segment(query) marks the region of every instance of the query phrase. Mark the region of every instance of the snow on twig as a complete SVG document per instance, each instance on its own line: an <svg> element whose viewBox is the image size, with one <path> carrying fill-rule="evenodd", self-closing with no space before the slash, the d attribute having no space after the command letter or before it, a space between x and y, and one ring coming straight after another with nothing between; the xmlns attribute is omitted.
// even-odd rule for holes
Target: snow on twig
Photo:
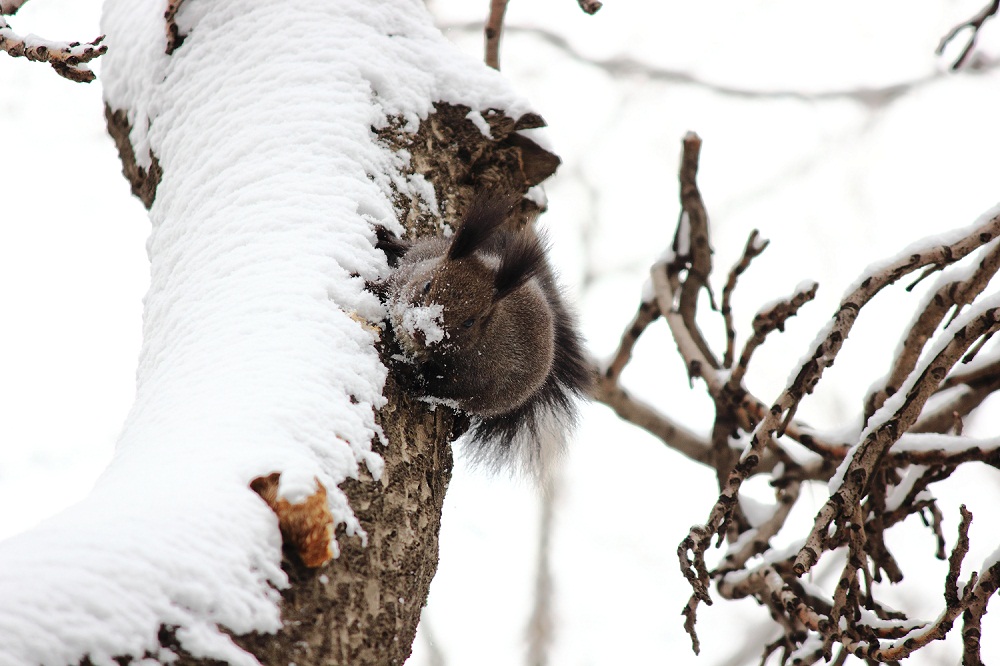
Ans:
<svg viewBox="0 0 1000 666"><path fill-rule="evenodd" d="M927 555L948 557L943 511L929 489L969 461L1000 467L1000 439L976 440L962 435L963 420L1000 388L1000 350L983 346L1000 327L1000 294L984 296L985 287L1000 269L1000 206L984 214L974 224L909 245L898 254L868 268L846 291L835 311L793 370L784 390L768 405L750 393L744 384L752 357L761 344L815 295L817 284L803 281L788 298L759 307L741 352L734 347L740 323L733 320L731 303L736 281L767 244L752 233L723 290L721 316L727 333L724 353L715 353L694 321L701 289L708 291L712 268L709 217L695 180L701 140L689 133L680 170L681 212L672 245L653 266L638 311L626 326L617 350L598 370L597 399L613 407L620 416L661 437L667 445L716 470L720 493L705 523L693 527L677 547L678 563L693 592L681 613L695 653L701 646L695 627L700 604L712 605L711 585L725 599L752 597L768 609L782 635L765 647L765 658L776 653L800 663L844 663L848 655L858 655L870 662L896 662L946 635L959 615L963 618L967 664L979 664L980 623L989 597L1000 585L1000 563L986 562L983 577L959 582L971 518L965 510L951 554L941 615L929 621L883 605L878 582L899 583L905 573L888 546L885 533L914 514L933 532L937 548ZM822 433L794 418L800 403L811 394L841 351L861 311L880 291L910 275L926 276L943 273L907 326L884 379L859 401L864 419L836 433ZM699 378L716 406L711 438L686 437L672 419L628 394L619 382L639 337L662 315L692 384ZM799 501L804 481L827 481L833 495L818 513L809 531L787 548L771 544ZM744 480L767 473L777 501L765 516L741 492ZM823 557L838 569L830 594L802 577ZM727 553L714 570L707 565L705 552L727 542ZM812 452L808 460L786 443L790 439Z"/></svg>
<svg viewBox="0 0 1000 666"><path fill-rule="evenodd" d="M102 44L103 35L89 43L50 41L34 35L21 36L14 32L4 18L0 18L0 49L14 57L23 57L31 61L48 62L59 75L76 82L90 82L96 77L87 63L107 52L107 46ZM12 2L15 11L22 3ZM3 14L9 14L5 4Z"/></svg>

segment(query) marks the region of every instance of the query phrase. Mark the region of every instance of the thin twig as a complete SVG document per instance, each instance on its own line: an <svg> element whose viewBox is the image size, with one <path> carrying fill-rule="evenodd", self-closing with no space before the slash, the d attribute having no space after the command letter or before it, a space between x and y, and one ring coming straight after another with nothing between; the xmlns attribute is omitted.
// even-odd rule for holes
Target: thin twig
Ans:
<svg viewBox="0 0 1000 666"><path fill-rule="evenodd" d="M604 378L617 382L622 371L631 358L632 351L639 338L649 325L661 315L656 300L642 300L635 316L623 333L618 348L601 373Z"/></svg>
<svg viewBox="0 0 1000 666"><path fill-rule="evenodd" d="M708 280L712 270L712 250L709 240L709 226L708 215L697 184L697 174L702 140L693 131L684 136L681 166L679 171L681 211L681 221L678 225L672 248L672 256L666 262L668 273L679 277L683 272L676 308L690 334L691 338L701 351L701 355L711 368L718 368L719 364L696 323L697 300L702 289L707 292L712 307L715 308L714 298ZM675 308L664 309L661 302L661 310L668 312Z"/></svg>
<svg viewBox="0 0 1000 666"><path fill-rule="evenodd" d="M818 288L818 283L813 282L800 288L789 299L778 301L758 313L752 321L753 334L746 342L737 363L732 369L728 383L731 387L741 384L747 370L753 354L759 346L763 344L769 334L776 330L784 332L784 325L789 318L795 316L800 308L805 304L814 299Z"/></svg>
<svg viewBox="0 0 1000 666"><path fill-rule="evenodd" d="M734 350L736 334L732 319L731 304L731 297L739 278L749 266L752 260L761 254L766 248L770 241L765 239L760 239L758 230L754 229L751 233L745 245L741 258L731 269L722 293L721 313L725 321L727 343L723 363L723 368L731 368L734 360Z"/></svg>
<svg viewBox="0 0 1000 666"><path fill-rule="evenodd" d="M13 57L23 57L30 61L48 62L59 75L76 82L90 82L96 77L87 64L107 51L107 46L101 43L105 36L101 36L90 43L49 41L33 35L23 37L15 33L4 19L0 17L0 49Z"/></svg>
<svg viewBox="0 0 1000 666"><path fill-rule="evenodd" d="M755 89L708 80L683 69L670 69L654 66L637 58L620 55L598 58L588 55L564 36L544 27L509 26L505 29L509 33L533 37L562 52L568 57L589 67L597 68L615 78L639 78L644 81L669 84L673 86L690 86L724 97L746 100L789 100L808 103L819 103L843 100L851 101L873 111L887 108L905 96L949 76L947 72L929 71L917 77L877 86L833 89L809 92L794 88L774 89ZM482 30L482 22L448 23L447 29L477 33ZM1000 60L984 64L984 69L992 70L1000 67Z"/></svg>
<svg viewBox="0 0 1000 666"><path fill-rule="evenodd" d="M724 484L705 524L693 527L677 549L682 571L692 586L693 594L685 610L687 629L695 641L693 622L698 604L708 598L708 580L701 574L706 570L704 557L714 535L722 539L732 518L738 510L738 494L743 481L749 477L774 442L775 433L786 426L789 435L794 424L792 417L799 402L814 389L826 369L833 363L861 310L880 291L908 274L929 266L940 269L952 264L1000 235L1000 211L993 211L967 230L955 233L946 241L935 239L903 256L870 270L844 298L824 334L820 335L814 350L770 409L763 410L746 449ZM855 488L850 496L840 496L828 503L817 517L816 527L795 560L796 574L808 570L824 550L845 543L844 525L832 536L826 529L839 514L832 508L840 506L851 513L878 464L885 456L890 444L913 423L930 394L936 390L959 354L996 326L993 315L981 312L981 317L958 331L952 331L953 339L925 370L923 381L918 381L898 413L868 436L864 456L854 455L852 466L863 460L861 467L850 467L847 478L851 483L840 486ZM692 361L707 362L682 321L672 313L665 315L680 352L691 367ZM661 310L674 302L672 288L676 282L662 265L651 271ZM821 452L823 462L790 470L783 484L795 479L798 473L810 479L829 472L834 453ZM718 395L719 378L716 373L702 368L701 373L712 396ZM856 590L851 593L856 599L860 593Z"/></svg>
<svg viewBox="0 0 1000 666"><path fill-rule="evenodd" d="M798 498L801 485L799 481L794 481L776 490L776 498L777 502L773 514L766 520L753 528L752 534L741 536L740 548L731 550L726 555L719 567L714 573L718 575L743 568L750 559L755 555L766 551L770 545L770 539L774 537L783 526Z"/></svg>
<svg viewBox="0 0 1000 666"><path fill-rule="evenodd" d="M994 240L988 248L979 264L970 276L943 282L940 287L927 297L919 315L913 322L904 338L900 353L896 357L882 390L869 399L866 419L883 404L886 398L896 392L914 368L927 342L942 323L946 314L953 309L956 316L961 309L974 301L980 294L1000 268L1000 240Z"/></svg>
<svg viewBox="0 0 1000 666"><path fill-rule="evenodd" d="M500 70L499 59L499 52L505 12L509 0L490 0L490 11L484 28L485 46L485 63L496 70Z"/></svg>
<svg viewBox="0 0 1000 666"><path fill-rule="evenodd" d="M996 14L1000 8L1000 0L992 0L989 4L969 19L957 25L942 38L936 50L936 55L942 55L945 48L963 29L970 28L971 33L967 42L959 57L951 66L951 70L956 70L964 65L971 53L976 43L980 30L986 21Z"/></svg>
<svg viewBox="0 0 1000 666"><path fill-rule="evenodd" d="M612 408L619 417L643 429L662 440L665 444L696 462L710 465L710 445L704 439L637 398L631 395L616 383L599 376L593 390L592 398ZM763 464L773 466L777 461L771 458Z"/></svg>
<svg viewBox="0 0 1000 666"><path fill-rule="evenodd" d="M814 565L823 549L830 525L857 504L867 490L869 481L891 445L912 426L927 400L960 357L976 340L1000 328L1000 308L990 308L977 314L968 324L956 330L947 345L929 361L907 392L905 399L892 415L871 429L854 453L838 488L816 516L814 527L795 560L795 572L801 576Z"/></svg>

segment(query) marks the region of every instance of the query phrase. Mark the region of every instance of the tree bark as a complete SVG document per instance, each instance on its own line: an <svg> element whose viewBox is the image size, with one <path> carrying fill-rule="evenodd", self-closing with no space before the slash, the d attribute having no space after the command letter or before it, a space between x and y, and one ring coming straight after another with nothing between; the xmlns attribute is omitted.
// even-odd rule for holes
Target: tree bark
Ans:
<svg viewBox="0 0 1000 666"><path fill-rule="evenodd" d="M338 531L339 557L318 568L304 566L299 548L286 539L282 566L291 584L282 591L281 611L282 627L276 634L254 632L233 636L235 642L263 663L276 666L318 664L401 664L407 659L438 559L438 541L442 504L451 474L452 458L449 444L467 425L465 418L444 407L433 408L402 390L390 374L383 391L388 403L376 416L389 445L372 447L385 459L385 471L377 482L362 468L361 478L340 484L367 535L367 543ZM434 186L442 219L453 222L478 190L524 191L548 177L558 165L558 158L517 132L545 124L537 115L525 114L514 120L500 111L484 115L491 129L487 137L469 118L469 107L440 103L414 134L405 130L402 119L392 119L377 139L410 154L410 175L418 174ZM153 207L161 179L168 176L156 154L149 154L151 168L141 168L129 137L132 129L124 109L105 108L108 130L118 146L124 172L134 192L148 208ZM400 192L395 203L401 222L411 234L440 233L434 216L428 213L430 202L413 200ZM182 664L209 664L215 660L191 657L176 638L174 627L163 625L159 642L179 656ZM382 338L380 353L387 366L393 351L393 340Z"/></svg>

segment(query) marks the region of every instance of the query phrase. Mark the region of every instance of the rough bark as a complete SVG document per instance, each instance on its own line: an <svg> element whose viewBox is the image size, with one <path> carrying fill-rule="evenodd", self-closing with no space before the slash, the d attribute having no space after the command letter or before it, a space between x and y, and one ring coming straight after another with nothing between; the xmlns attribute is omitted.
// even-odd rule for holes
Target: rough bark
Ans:
<svg viewBox="0 0 1000 666"><path fill-rule="evenodd" d="M283 564L291 586L282 592L282 630L277 634L234 635L234 640L266 665L313 664L402 664L409 655L416 629L438 561L438 536L443 499L451 476L452 458L449 443L468 426L465 418L444 407L434 408L406 393L390 375L384 390L388 403L377 416L389 446L373 445L386 461L384 474L377 484L365 472L361 479L341 484L367 535L367 544L339 533L340 556L320 568L305 567L295 547L286 542ZM378 138L393 147L410 151L412 169L434 184L443 219L453 219L478 190L525 191L553 173L560 160L516 131L544 125L542 119L530 113L514 121L500 112L483 114L492 129L488 138L469 120L467 107L439 104L415 135L402 132L402 123L390 123ZM106 108L108 128L118 147L124 171L134 193L150 208L162 173L154 154L149 171L138 167L128 136L130 129L124 111ZM399 194L396 201L402 223L415 234L440 233L426 207ZM160 641L179 655L179 664L210 664L215 662L186 655L174 639L171 626L161 629ZM384 363L394 353L394 341L383 339L381 352ZM525 209L525 221L534 212Z"/></svg>

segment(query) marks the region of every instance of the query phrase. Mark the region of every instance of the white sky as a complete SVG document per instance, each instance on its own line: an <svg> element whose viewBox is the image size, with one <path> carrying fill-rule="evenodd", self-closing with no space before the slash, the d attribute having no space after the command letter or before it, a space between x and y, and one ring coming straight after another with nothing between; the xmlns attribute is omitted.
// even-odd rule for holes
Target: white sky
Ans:
<svg viewBox="0 0 1000 666"><path fill-rule="evenodd" d="M677 212L676 167L683 132L695 129L705 140L700 181L713 221L717 264L728 266L754 227L773 242L743 280L734 305L737 321L747 321L761 303L789 293L805 278L820 281L819 295L781 339L764 347L751 368L750 387L765 401L773 397L844 289L864 266L925 235L968 224L998 200L998 72L948 75L932 53L940 35L981 8L978 2L950 2L914 9L911 3L690 2L678 3L608 1L598 16L586 17L571 0L511 4L502 52L503 71L550 123L549 136L564 163L548 190L551 210L546 216L563 276L579 294L586 337L597 355L609 354L636 306L647 267L669 241ZM0 62L0 122L6 159L1 160L0 305L7 321L0 334L0 536L19 532L84 496L106 463L132 400L141 329L141 301L149 280L144 244L150 227L140 204L129 196L113 146L104 132L99 83L83 86L61 80L44 66L3 58ZM761 644L773 638L764 613L752 602L722 603L699 611L703 657L692 656L678 614L689 592L677 569L675 549L690 524L704 520L716 493L713 478L599 407L592 407L568 463L553 543L556 578L556 664L642 663L668 653L672 664L726 664L739 647L735 624ZM521 657L533 572L535 502L529 490L459 468L446 502L440 567L428 609L431 633L450 663L511 664ZM821 427L844 427L858 411L864 390L880 374L916 299L895 291L872 304L814 399L804 404L798 416ZM662 325L641 342L626 385L702 433L710 425L710 405L698 388L691 392ZM941 488L948 538L953 538L959 498L975 513L967 572L1000 544L1000 476L969 469ZM99 1L33 0L11 20L16 29L55 39L88 39L98 34ZM535 27L560 35L579 53L598 60L636 59L663 70L659 78L592 67L514 26ZM936 563L905 582L896 605L924 596L923 615L936 615L944 569ZM913 520L896 531L903 565L928 559L934 539ZM433 0L434 11L450 24L482 20L487 2ZM868 107L857 96L824 94L922 81L896 101ZM955 663L956 640L913 657L914 664ZM985 618L983 659L996 661L1000 652L995 612ZM979 40L984 55L1000 55L1000 29L990 25ZM454 29L449 36L478 57L480 34ZM996 436L996 424L982 418L968 427L981 436ZM825 499L818 490L796 521L807 521ZM785 90L813 93L811 100L760 94ZM421 634L412 665L430 659ZM709 85L688 84L669 73L695 76Z"/></svg>

